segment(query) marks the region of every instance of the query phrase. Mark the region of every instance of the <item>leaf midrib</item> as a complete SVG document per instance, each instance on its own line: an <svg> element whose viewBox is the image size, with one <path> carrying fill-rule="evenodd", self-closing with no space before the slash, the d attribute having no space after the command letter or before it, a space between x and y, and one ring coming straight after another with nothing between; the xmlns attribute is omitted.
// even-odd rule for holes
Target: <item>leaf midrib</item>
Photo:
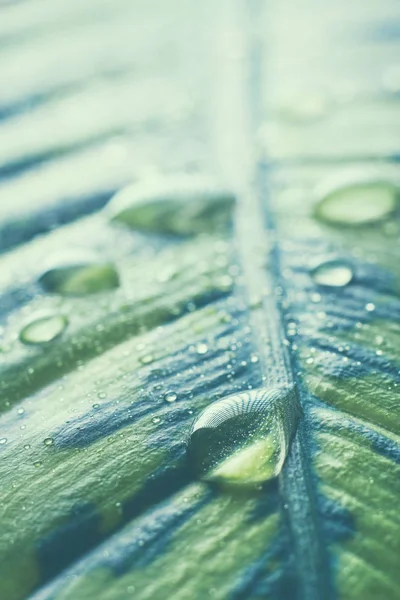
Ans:
<svg viewBox="0 0 400 600"><path fill-rule="evenodd" d="M260 366L266 386L290 384L296 380L294 373L298 371L297 359L283 343L286 338L283 326L284 311L275 290L282 286L279 265L279 244L276 240L274 220L268 205L268 183L263 168L255 152L257 131L262 122L262 97L261 84L263 41L258 33L260 16L265 12L260 2L248 3L236 0L235 5L226 0L222 9L226 20L223 29L234 33L233 38L241 41L241 47L236 49L243 58L234 61L225 55L220 62L216 79L218 90L214 95L218 102L214 121L219 123L215 144L216 161L229 181L233 182L238 192L238 206L236 218L236 241L244 275L243 295L248 300L261 292L263 296L262 308L251 311L250 319L255 342L260 358ZM308 600L330 600L331 593L327 551L323 543L317 516L316 503L305 440L307 434L304 419L301 418L287 459L280 477L280 488L294 548L297 576L302 597ZM265 248L266 242L269 247L267 258L269 269L265 268L265 255L259 256L259 250ZM307 393L300 385L297 389L300 403ZM230 132L229 143L223 142L226 131Z"/></svg>

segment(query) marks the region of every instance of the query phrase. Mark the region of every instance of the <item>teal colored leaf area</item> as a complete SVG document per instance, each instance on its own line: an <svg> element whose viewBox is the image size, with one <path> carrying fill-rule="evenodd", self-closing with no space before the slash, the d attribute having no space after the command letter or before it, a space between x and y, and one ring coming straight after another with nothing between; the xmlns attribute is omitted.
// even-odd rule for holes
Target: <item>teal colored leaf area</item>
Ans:
<svg viewBox="0 0 400 600"><path fill-rule="evenodd" d="M394 0L335 2L187 1L27 0L0 4L0 415L0 600L398 600L400 596L400 62L400 5Z"/></svg>

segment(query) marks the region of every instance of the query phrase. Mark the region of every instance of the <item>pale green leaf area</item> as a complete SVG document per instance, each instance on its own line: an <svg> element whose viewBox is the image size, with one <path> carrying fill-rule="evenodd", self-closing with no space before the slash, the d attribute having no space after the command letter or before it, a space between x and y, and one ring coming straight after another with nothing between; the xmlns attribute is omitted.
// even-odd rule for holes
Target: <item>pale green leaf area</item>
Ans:
<svg viewBox="0 0 400 600"><path fill-rule="evenodd" d="M399 9L394 0L330 3L234 2L119 1L34 0L0 5L0 69L7 84L0 87L0 600L395 600L400 597L400 402L400 178L398 165L400 132Z"/></svg>

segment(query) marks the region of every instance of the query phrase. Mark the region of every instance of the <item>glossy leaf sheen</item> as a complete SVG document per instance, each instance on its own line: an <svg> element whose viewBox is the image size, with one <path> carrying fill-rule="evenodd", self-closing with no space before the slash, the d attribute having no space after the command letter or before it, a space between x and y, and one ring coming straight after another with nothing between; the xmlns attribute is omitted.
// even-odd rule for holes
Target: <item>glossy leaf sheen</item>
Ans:
<svg viewBox="0 0 400 600"><path fill-rule="evenodd" d="M379 87L398 47L398 8L391 0L334 4L269 2L152 3L34 0L0 7L0 70L11 83L0 87L0 249L0 378L0 598L7 600L166 600L226 600L398 600L399 593L400 402L400 294L398 180L399 105L392 90ZM262 470L262 486L235 489L202 480L187 454L187 439L200 414L234 397L252 397L267 389L268 415L273 415L286 450L268 472ZM178 184L146 195L140 185L154 176L154 164L165 182L212 174L235 190L225 194L221 185L187 195ZM67 258L78 245L86 256L101 256L101 270L86 270L53 272L51 290L37 279L60 254ZM264 435L264 446L245 446L250 453L222 464L223 476L252 477L272 446ZM44 343L25 343L20 331L39 315L61 315L68 327ZM339 264L352 271L329 272L316 275L317 266ZM343 181L366 181L376 182L370 187L343 188ZM325 181L338 182L327 196Z"/></svg>

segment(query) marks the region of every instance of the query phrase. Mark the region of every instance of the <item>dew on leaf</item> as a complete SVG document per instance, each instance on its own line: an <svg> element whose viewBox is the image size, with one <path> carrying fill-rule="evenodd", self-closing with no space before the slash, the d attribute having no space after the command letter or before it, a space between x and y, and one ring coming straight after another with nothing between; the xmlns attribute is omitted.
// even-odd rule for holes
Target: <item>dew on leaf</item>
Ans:
<svg viewBox="0 0 400 600"><path fill-rule="evenodd" d="M40 276L39 281L42 286L47 292L60 294L66 296L78 296L111 290L119 287L119 276L116 268L114 264L96 255L83 252L69 253L64 256L56 257Z"/></svg>
<svg viewBox="0 0 400 600"><path fill-rule="evenodd" d="M0 438L0 445L2 445L6 444L7 440L7 438L3 437L4 438Z"/></svg>
<svg viewBox="0 0 400 600"><path fill-rule="evenodd" d="M331 260L321 263L312 270L311 275L315 283L322 286L331 287L343 287L350 283L353 277L353 271L351 266L347 262L340 260Z"/></svg>
<svg viewBox="0 0 400 600"><path fill-rule="evenodd" d="M121 223L133 229L180 235L187 235L224 230L230 225L232 211L235 203L235 197L232 192L202 178L186 175L161 178L149 178L140 183L134 183L124 188L113 197L106 209L111 220Z"/></svg>
<svg viewBox="0 0 400 600"><path fill-rule="evenodd" d="M373 312L375 309L376 308L374 304L372 303L367 303L365 306L365 310L368 312Z"/></svg>
<svg viewBox="0 0 400 600"><path fill-rule="evenodd" d="M200 355L203 355L207 353L208 352L208 348L207 344L203 343L198 343L196 346L196 353Z"/></svg>
<svg viewBox="0 0 400 600"><path fill-rule="evenodd" d="M337 226L361 226L376 223L388 217L395 211L399 204L399 189L393 182L377 179L367 180L363 179L341 183L335 187L330 187L325 190L320 190L317 194L319 201L315 208L315 216L320 220Z"/></svg>
<svg viewBox="0 0 400 600"><path fill-rule="evenodd" d="M67 327L68 323L68 320L66 316L59 314L51 314L47 315L37 316L24 326L20 332L19 337L21 342L27 345L38 345L48 343L59 337Z"/></svg>
<svg viewBox="0 0 400 600"><path fill-rule="evenodd" d="M147 354L143 356L139 359L139 360L141 364L146 365L151 364L155 359L154 355L152 354Z"/></svg>
<svg viewBox="0 0 400 600"><path fill-rule="evenodd" d="M279 474L286 458L290 442L297 425L298 411L297 399L293 387L277 387L235 394L212 403L196 418L192 426L188 443L188 454L190 462L200 479L217 482L223 485L244 486L265 482Z"/></svg>
<svg viewBox="0 0 400 600"><path fill-rule="evenodd" d="M177 395L176 393L172 391L168 391L165 395L164 397L166 402L167 402L171 403L176 401L177 399Z"/></svg>
<svg viewBox="0 0 400 600"><path fill-rule="evenodd" d="M45 438L43 442L45 446L52 446L54 443L54 439L50 437L46 438Z"/></svg>

